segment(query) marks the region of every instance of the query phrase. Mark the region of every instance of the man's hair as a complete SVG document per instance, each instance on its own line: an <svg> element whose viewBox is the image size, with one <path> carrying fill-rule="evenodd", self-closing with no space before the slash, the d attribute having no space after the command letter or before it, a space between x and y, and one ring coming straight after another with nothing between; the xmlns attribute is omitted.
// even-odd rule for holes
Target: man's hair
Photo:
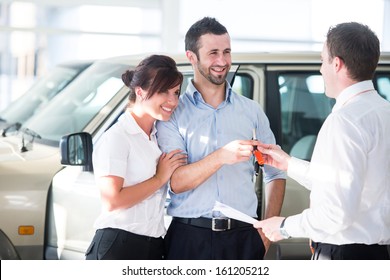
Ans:
<svg viewBox="0 0 390 280"><path fill-rule="evenodd" d="M368 26L355 22L349 22L336 25L330 28L327 34L326 45L329 55L330 61L337 57L343 60L348 70L351 79L359 81L368 80L372 79L379 60L380 52L380 45L379 40L376 35Z"/></svg>
<svg viewBox="0 0 390 280"><path fill-rule="evenodd" d="M204 17L203 19L199 20L192 25L187 32L185 36L185 50L193 51L199 58L199 50L201 46L199 44L199 38L203 35L207 34L222 35L228 33L227 29L214 18L208 17Z"/></svg>

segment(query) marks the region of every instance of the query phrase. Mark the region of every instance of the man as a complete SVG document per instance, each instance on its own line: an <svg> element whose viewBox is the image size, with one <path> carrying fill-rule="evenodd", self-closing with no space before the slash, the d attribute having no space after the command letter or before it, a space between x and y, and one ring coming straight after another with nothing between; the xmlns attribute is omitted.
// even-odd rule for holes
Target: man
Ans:
<svg viewBox="0 0 390 280"><path fill-rule="evenodd" d="M212 211L216 201L224 203L253 217L257 217L256 211L258 203L253 181L253 146L259 142L251 140L253 128L257 129L257 137L263 141L276 142L269 126L269 122L261 108L256 102L233 92L226 78L231 66L231 51L230 38L226 28L213 18L206 17L193 24L187 33L185 39L186 55L194 68L194 78L189 84L169 122L159 122L157 126L158 134L158 142L162 150L180 149L188 153L188 164L177 169L172 175L170 182L170 192L171 202L168 208L168 213L173 219L165 238L168 259L262 259L270 243L265 237L261 238L261 230L257 231L249 224L218 216L221 214ZM273 167L264 167L267 199L265 216L269 217L280 214L285 188L285 173Z"/></svg>
<svg viewBox="0 0 390 280"><path fill-rule="evenodd" d="M311 191L310 208L297 215L286 218L282 217L275 217L256 223L255 227L262 228L267 237L274 241L290 237L311 237L314 252L311 259L389 259L386 243L390 244L390 117L390 104L379 96L373 86L372 80L380 55L378 38L367 26L354 22L338 24L329 29L321 56L322 62L321 71L325 84L326 96L336 99L336 104L320 130L313 154L311 163L291 157L275 145L261 144L258 149L264 154L266 163L287 171L288 175L299 182Z"/></svg>

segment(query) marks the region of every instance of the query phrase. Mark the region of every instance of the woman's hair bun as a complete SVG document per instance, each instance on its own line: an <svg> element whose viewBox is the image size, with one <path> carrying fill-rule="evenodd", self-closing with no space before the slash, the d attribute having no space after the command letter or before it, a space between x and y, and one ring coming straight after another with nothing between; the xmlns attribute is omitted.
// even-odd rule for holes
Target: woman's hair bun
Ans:
<svg viewBox="0 0 390 280"><path fill-rule="evenodd" d="M130 87L130 84L133 78L134 74L134 70L127 70L126 72L122 74L122 80L127 87Z"/></svg>

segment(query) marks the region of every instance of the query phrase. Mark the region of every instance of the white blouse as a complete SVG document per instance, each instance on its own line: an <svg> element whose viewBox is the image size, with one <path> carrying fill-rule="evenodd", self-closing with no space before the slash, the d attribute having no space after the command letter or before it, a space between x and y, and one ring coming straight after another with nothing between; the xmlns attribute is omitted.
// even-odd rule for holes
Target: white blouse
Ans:
<svg viewBox="0 0 390 280"><path fill-rule="evenodd" d="M94 148L93 155L93 162L95 178L103 176L112 175L124 178L124 186L128 187L151 178L155 174L157 165L161 152L157 144L156 137L156 129L154 128L150 140L144 131L137 124L129 111L126 111L110 129L105 132ZM122 229L136 234L154 237L160 237L165 235L164 216L164 210L167 187L165 186L158 190L152 195L143 201L129 208L110 211L103 209L101 214L95 222L95 228L100 229L109 227Z"/></svg>

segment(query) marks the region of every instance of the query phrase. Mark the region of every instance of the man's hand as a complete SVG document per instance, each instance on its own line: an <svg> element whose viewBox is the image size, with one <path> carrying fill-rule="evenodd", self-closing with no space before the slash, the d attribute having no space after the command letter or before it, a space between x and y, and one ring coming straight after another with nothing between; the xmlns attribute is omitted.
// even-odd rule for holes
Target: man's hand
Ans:
<svg viewBox="0 0 390 280"><path fill-rule="evenodd" d="M268 239L273 242L275 242L284 239L280 233L280 226L282 222L284 219L284 217L271 217L271 218L260 221L254 224L254 227L263 232Z"/></svg>
<svg viewBox="0 0 390 280"><path fill-rule="evenodd" d="M291 158L287 153L283 151L279 145L269 144L264 144L260 142L257 146L258 150L262 153L266 164L270 165L279 169L285 171L288 169L288 165L289 161Z"/></svg>
<svg viewBox="0 0 390 280"><path fill-rule="evenodd" d="M252 155L253 149L253 145L254 141L250 140L236 140L227 144L218 150L219 156L219 158L222 162L222 164L234 164L240 162L246 161L250 159Z"/></svg>
<svg viewBox="0 0 390 280"><path fill-rule="evenodd" d="M266 237L261 228L259 228L257 229L260 236L263 242L265 249L265 254L267 253L270 247L272 242Z"/></svg>

